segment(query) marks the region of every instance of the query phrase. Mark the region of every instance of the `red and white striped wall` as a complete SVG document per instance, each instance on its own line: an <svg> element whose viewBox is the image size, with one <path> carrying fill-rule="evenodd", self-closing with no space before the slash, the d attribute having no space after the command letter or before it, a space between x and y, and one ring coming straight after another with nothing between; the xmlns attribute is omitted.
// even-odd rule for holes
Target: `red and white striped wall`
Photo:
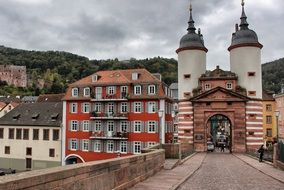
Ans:
<svg viewBox="0 0 284 190"><path fill-rule="evenodd" d="M178 136L179 142L193 144L193 107L191 102L189 101L183 101L178 103L178 112L179 110L178 117Z"/></svg>
<svg viewBox="0 0 284 190"><path fill-rule="evenodd" d="M264 143L263 138L263 106L261 101L248 101L246 105L246 141L247 149L255 149L262 145Z"/></svg>

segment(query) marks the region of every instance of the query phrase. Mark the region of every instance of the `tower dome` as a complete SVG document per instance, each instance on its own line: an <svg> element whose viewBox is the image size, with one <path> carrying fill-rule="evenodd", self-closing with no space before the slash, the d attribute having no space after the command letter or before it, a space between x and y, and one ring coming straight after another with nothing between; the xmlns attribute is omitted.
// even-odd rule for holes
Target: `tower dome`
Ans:
<svg viewBox="0 0 284 190"><path fill-rule="evenodd" d="M249 25L247 21L247 17L245 13L244 6L244 1L242 1L242 11L240 27L237 24L235 33L232 34L232 38L231 45L228 49L229 51L234 48L242 46L253 46L261 48L263 47L262 44L259 43L257 33L252 30L248 28Z"/></svg>
<svg viewBox="0 0 284 190"><path fill-rule="evenodd" d="M198 30L198 34L194 31L196 31L196 29L194 25L194 21L192 15L192 7L190 4L190 18L188 23L188 27L187 29L188 33L181 38L179 47L176 51L177 53L183 50L196 49L203 50L206 52L208 51L206 47L204 45L203 35L201 33L200 29Z"/></svg>

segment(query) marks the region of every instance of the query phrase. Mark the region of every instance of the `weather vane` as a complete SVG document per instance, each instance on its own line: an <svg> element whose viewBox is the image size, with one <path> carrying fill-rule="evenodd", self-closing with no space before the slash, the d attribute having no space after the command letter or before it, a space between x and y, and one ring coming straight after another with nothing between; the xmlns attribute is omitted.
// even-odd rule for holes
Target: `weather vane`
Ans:
<svg viewBox="0 0 284 190"><path fill-rule="evenodd" d="M190 5L189 10L192 11L192 0L190 0Z"/></svg>

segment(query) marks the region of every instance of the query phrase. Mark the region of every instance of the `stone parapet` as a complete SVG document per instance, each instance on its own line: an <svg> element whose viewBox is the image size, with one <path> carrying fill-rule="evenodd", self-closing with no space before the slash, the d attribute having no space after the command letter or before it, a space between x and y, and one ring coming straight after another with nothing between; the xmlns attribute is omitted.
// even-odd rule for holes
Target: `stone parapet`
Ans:
<svg viewBox="0 0 284 190"><path fill-rule="evenodd" d="M139 182L144 180L162 169L165 161L165 151L161 149L159 150L154 150L148 153L119 158L100 161L89 162L52 168L20 173L13 175L4 176L0 178L0 189L18 190L21 189L34 189L57 190L70 189L74 190L89 189L98 189L102 190L113 189L125 189L134 185Z"/></svg>

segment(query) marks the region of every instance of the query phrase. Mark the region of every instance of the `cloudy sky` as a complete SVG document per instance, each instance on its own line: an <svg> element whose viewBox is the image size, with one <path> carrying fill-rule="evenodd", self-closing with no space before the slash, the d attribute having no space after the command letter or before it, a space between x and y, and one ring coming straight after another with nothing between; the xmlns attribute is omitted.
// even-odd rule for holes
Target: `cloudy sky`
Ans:
<svg viewBox="0 0 284 190"><path fill-rule="evenodd" d="M0 44L8 47L32 50L55 50L66 51L85 56L91 59L100 59L117 58L121 60L132 58L144 58L158 56L178 59L175 51L178 47L180 38L186 33L187 23L189 15L188 10L189 0L0 0ZM192 0L193 8L193 13L196 28L200 27L204 36L206 46L209 50L207 58L207 68L211 69L218 65L225 69L229 69L229 54L227 50L230 42L235 23L239 23L239 18L241 14L241 0ZM245 10L248 17L249 27L257 32L260 42L264 45L262 63L284 57L284 0L246 0Z"/></svg>

